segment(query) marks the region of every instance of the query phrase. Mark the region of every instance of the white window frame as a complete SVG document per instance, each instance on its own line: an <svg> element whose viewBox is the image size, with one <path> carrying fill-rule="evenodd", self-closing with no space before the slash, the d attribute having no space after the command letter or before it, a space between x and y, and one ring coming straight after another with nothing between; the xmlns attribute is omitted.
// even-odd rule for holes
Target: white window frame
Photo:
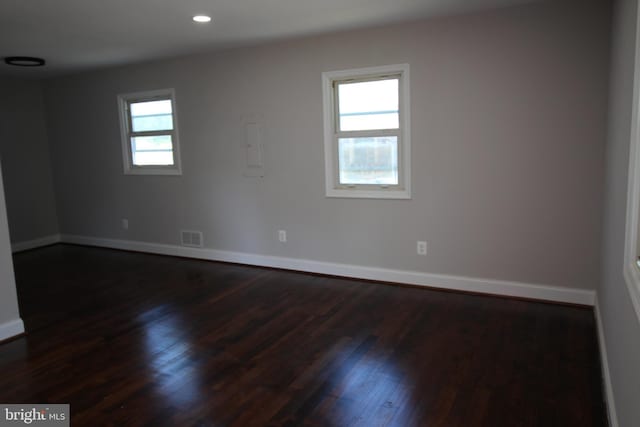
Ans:
<svg viewBox="0 0 640 427"><path fill-rule="evenodd" d="M325 184L327 197L393 199L411 199L411 149L410 126L409 64L392 65L326 72L322 73L324 130L325 166ZM335 92L335 83L349 80L360 81L381 79L393 76L399 76L399 129L391 131L387 130L363 131L351 132L351 134L377 136L398 135L398 185L374 185L370 184L344 185L339 183L338 158L338 136L349 134L349 132L338 132L338 115Z"/></svg>
<svg viewBox="0 0 640 427"><path fill-rule="evenodd" d="M182 175L181 167L180 148L178 132L178 124L175 97L175 92L173 88L164 89L123 94L118 95L118 100L124 172L126 174L149 175ZM172 110L173 129L169 130L145 132L133 132L131 129L131 117L129 111L129 104L154 100L171 100ZM136 135L171 135L172 139L173 165L133 165L133 159L131 141L131 137Z"/></svg>
<svg viewBox="0 0 640 427"><path fill-rule="evenodd" d="M640 322L640 266L637 259L640 254L639 226L640 222L640 30L636 35L636 46L633 91L633 101L631 123L631 133L629 159L626 224L624 262L623 272L633 306ZM640 29L640 8L636 20Z"/></svg>

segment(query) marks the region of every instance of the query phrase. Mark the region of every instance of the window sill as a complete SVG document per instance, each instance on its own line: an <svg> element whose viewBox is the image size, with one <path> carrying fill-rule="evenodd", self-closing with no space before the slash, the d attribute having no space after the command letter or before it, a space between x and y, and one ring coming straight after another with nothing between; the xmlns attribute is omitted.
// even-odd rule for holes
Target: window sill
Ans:
<svg viewBox="0 0 640 427"><path fill-rule="evenodd" d="M175 176L182 175L181 169L169 168L155 168L151 167L147 168L144 168L132 168L124 171L125 175L168 175Z"/></svg>
<svg viewBox="0 0 640 427"><path fill-rule="evenodd" d="M409 190L372 190L350 189L327 189L326 193L326 197L331 198L356 198L379 199L411 199L411 195Z"/></svg>

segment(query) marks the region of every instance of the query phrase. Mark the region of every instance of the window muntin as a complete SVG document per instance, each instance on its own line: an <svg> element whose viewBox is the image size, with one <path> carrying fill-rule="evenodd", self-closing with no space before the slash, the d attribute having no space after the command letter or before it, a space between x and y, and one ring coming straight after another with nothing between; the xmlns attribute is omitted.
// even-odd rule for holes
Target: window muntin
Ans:
<svg viewBox="0 0 640 427"><path fill-rule="evenodd" d="M325 152L327 197L410 198L409 183L409 158L408 65L399 65L323 73L325 112Z"/></svg>
<svg viewBox="0 0 640 427"><path fill-rule="evenodd" d="M173 90L167 89L158 91L138 93L119 96L125 173L132 174L180 174L179 150L174 95Z"/></svg>

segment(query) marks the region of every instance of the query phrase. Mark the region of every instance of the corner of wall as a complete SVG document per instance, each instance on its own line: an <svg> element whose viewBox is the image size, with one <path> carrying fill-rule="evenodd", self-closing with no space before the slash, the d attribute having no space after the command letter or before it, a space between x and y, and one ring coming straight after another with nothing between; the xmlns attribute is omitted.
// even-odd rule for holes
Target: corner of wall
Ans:
<svg viewBox="0 0 640 427"><path fill-rule="evenodd" d="M25 333L24 324L21 318L18 318L13 320L5 322L0 325L0 342Z"/></svg>
<svg viewBox="0 0 640 427"><path fill-rule="evenodd" d="M600 356L602 378L605 394L605 400L608 418L610 427L618 427L618 421L613 388L609 366L609 362L607 352L606 340L599 305L598 295L596 292L594 312L597 330L597 334Z"/></svg>

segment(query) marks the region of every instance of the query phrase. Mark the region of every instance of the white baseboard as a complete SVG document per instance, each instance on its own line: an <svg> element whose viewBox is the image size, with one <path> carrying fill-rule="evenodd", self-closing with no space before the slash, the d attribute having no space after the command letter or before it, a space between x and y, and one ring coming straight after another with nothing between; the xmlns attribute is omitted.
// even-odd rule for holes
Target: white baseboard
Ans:
<svg viewBox="0 0 640 427"><path fill-rule="evenodd" d="M11 248L13 253L23 251L53 244L61 242L61 234L55 234L32 240L14 243L11 244Z"/></svg>
<svg viewBox="0 0 640 427"><path fill-rule="evenodd" d="M199 248L191 248L174 245L70 235L62 234L61 242L158 254L236 263L339 276L423 286L437 288L534 299L593 306L595 301L595 292L590 290L568 288L490 279L483 279L379 268L273 256Z"/></svg>
<svg viewBox="0 0 640 427"><path fill-rule="evenodd" d="M0 341L10 338L25 332L23 321L19 318L11 321L0 324Z"/></svg>
<svg viewBox="0 0 640 427"><path fill-rule="evenodd" d="M597 328L598 340L601 362L601 367L605 390L605 398L608 414L610 427L618 427L618 422L613 390L610 373L606 347L605 335L599 308L598 300L596 295L595 306L595 316Z"/></svg>

